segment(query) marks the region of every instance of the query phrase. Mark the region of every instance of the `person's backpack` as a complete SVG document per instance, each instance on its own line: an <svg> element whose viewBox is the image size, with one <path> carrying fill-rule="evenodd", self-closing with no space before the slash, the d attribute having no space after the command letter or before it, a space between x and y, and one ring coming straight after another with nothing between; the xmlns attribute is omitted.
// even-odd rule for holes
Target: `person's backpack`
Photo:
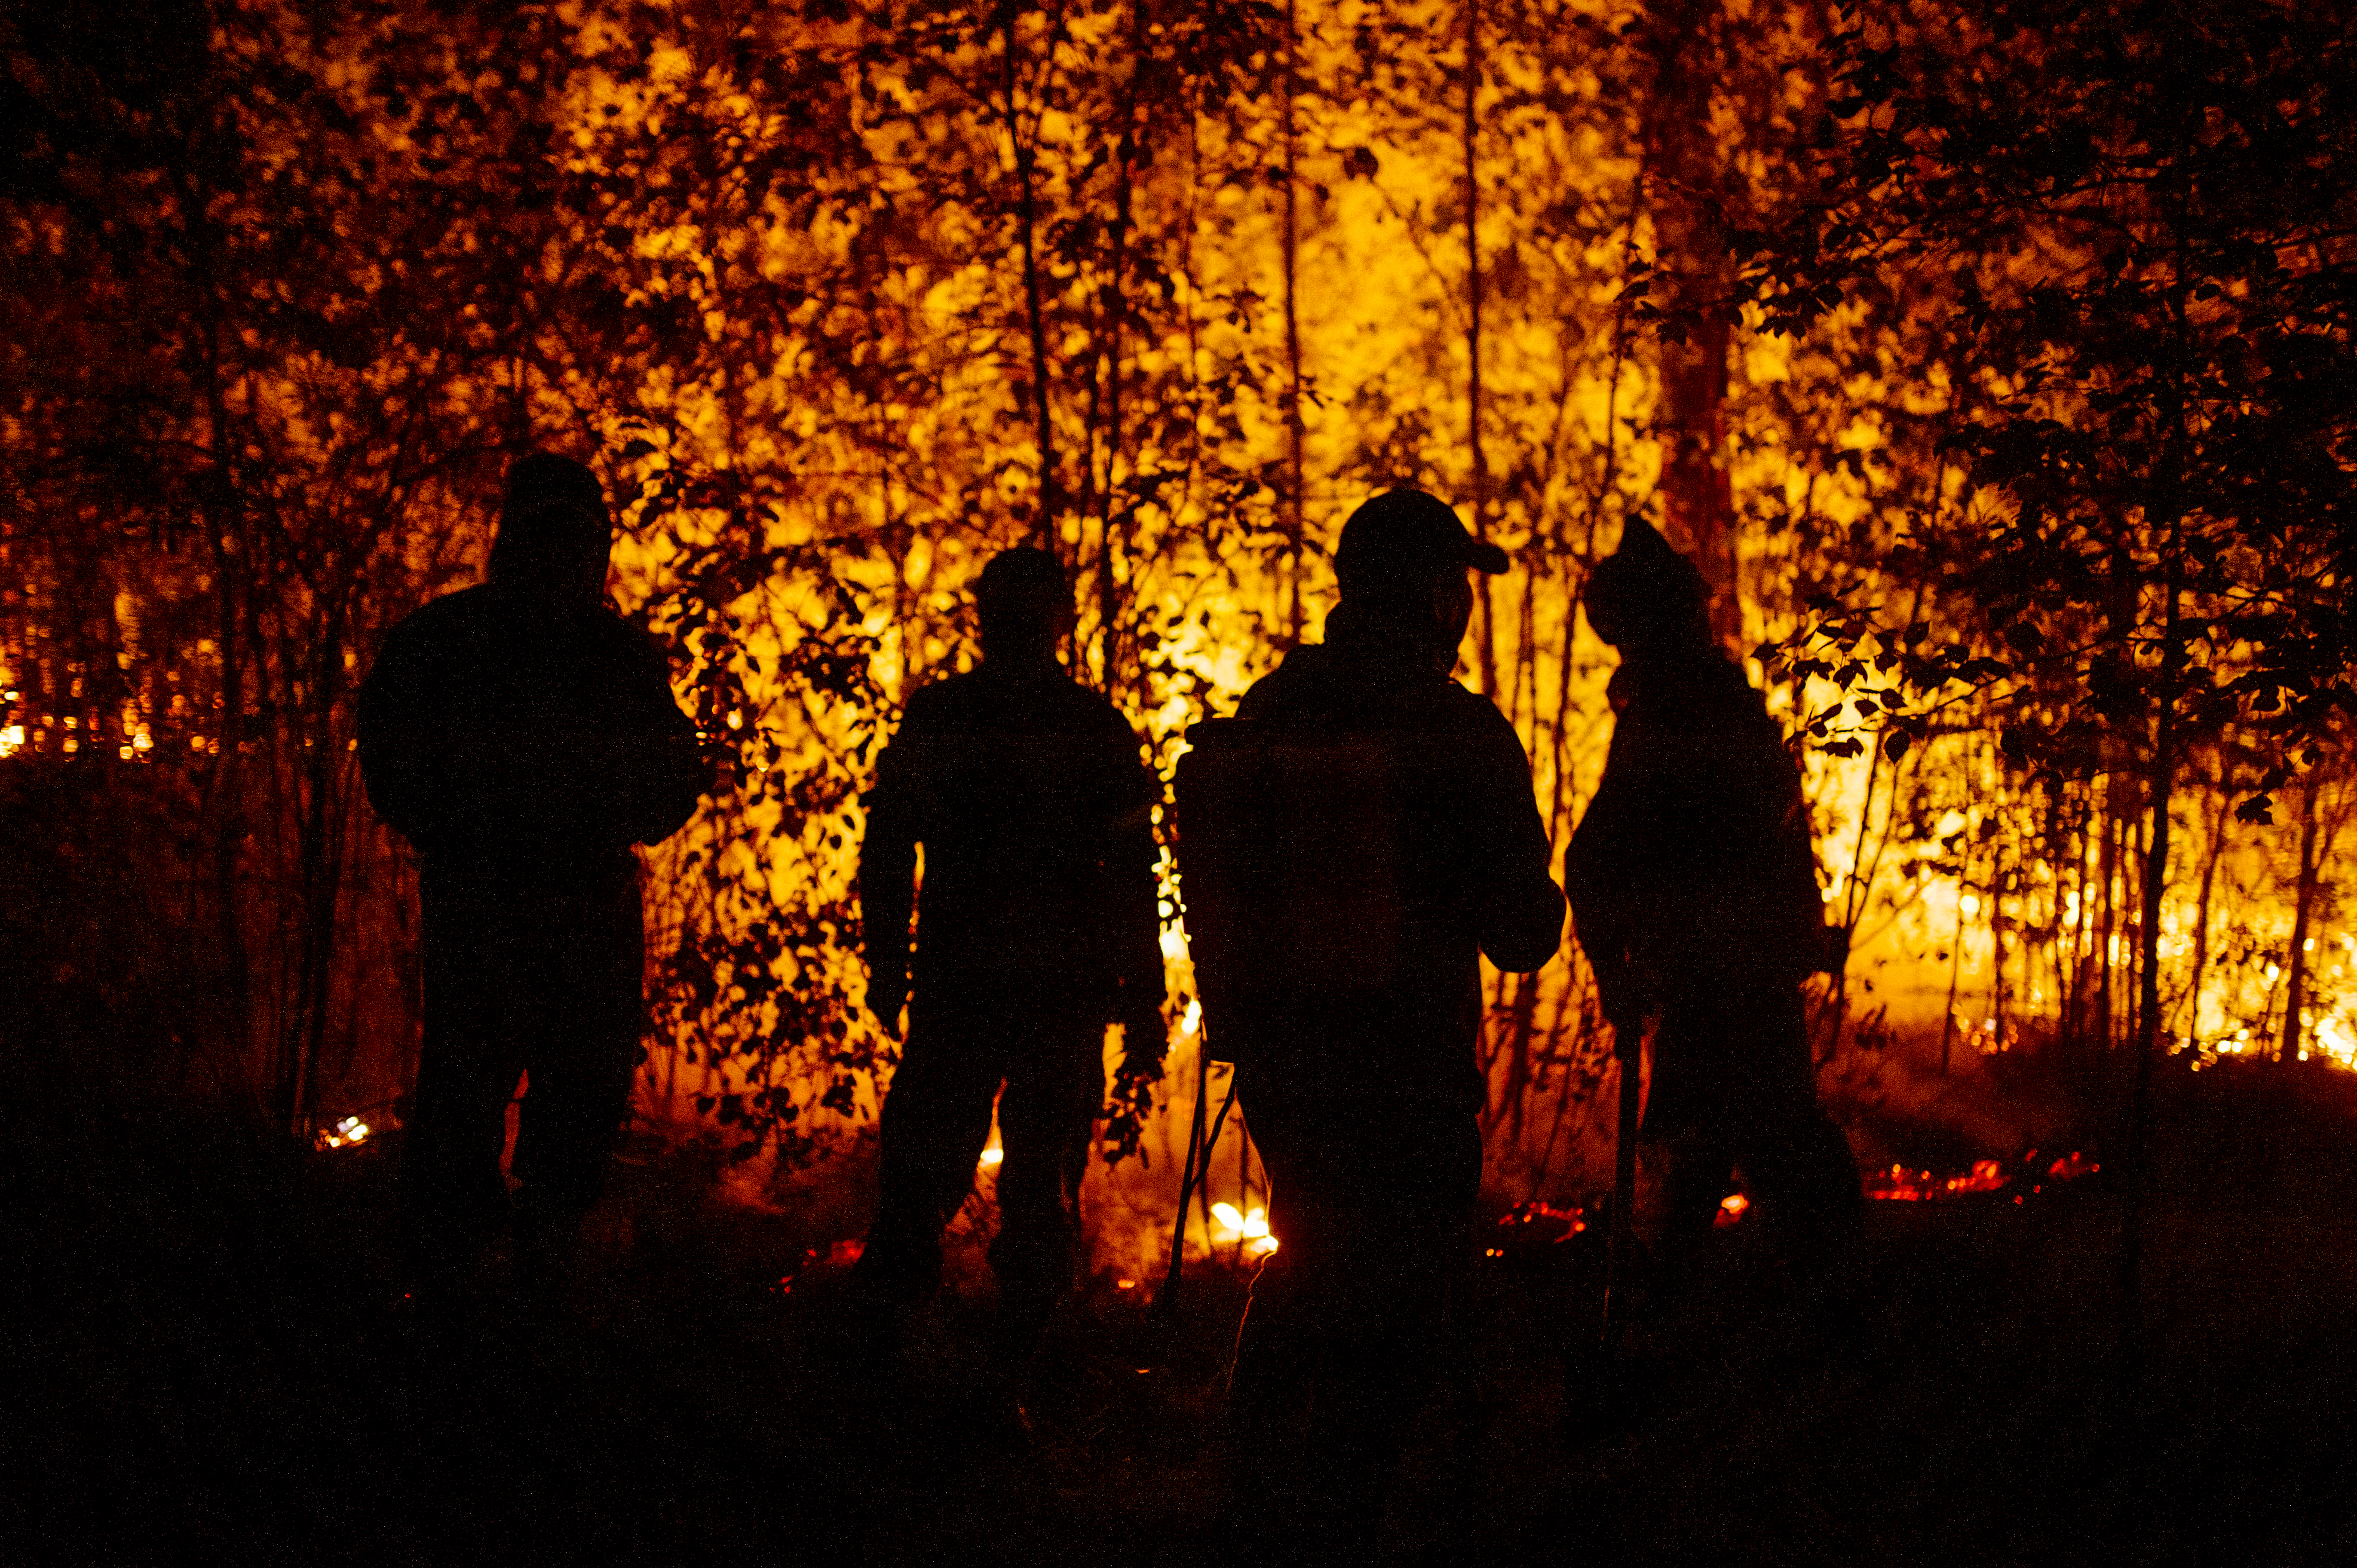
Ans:
<svg viewBox="0 0 2357 1568"><path fill-rule="evenodd" d="M1243 1061L1254 1053L1284 1019L1336 999L1382 993L1400 978L1407 936L1403 870L1402 771L1394 744L1380 736L1337 730L1266 729L1259 721L1217 717L1192 727L1173 779L1177 858L1196 984L1216 1059Z"/></svg>

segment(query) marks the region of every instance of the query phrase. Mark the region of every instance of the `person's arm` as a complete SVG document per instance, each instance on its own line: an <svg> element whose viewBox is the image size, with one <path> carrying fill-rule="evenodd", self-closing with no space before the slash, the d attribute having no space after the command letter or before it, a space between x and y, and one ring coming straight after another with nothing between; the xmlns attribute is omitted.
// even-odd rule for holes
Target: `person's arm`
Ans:
<svg viewBox="0 0 2357 1568"><path fill-rule="evenodd" d="M863 956L868 971L866 1006L889 1033L898 1036L899 1015L909 994L910 935L918 827L914 805L896 746L888 745L877 758L877 783L866 798L866 823L861 844L857 878Z"/></svg>
<svg viewBox="0 0 2357 1568"><path fill-rule="evenodd" d="M623 828L630 842L653 844L677 832L691 818L712 782L712 770L702 751L693 719L680 708L671 690L668 660L648 641L631 675L635 687L631 707L635 718L624 769L628 777Z"/></svg>
<svg viewBox="0 0 2357 1568"><path fill-rule="evenodd" d="M359 762L368 798L379 815L414 846L424 849L431 837L436 769L428 735L427 695L419 656L414 647L414 636L397 626L385 642L361 690L357 718Z"/></svg>
<svg viewBox="0 0 2357 1568"><path fill-rule="evenodd" d="M1497 715L1477 755L1480 814L1482 879L1477 893L1478 938L1482 951L1502 971L1524 972L1539 970L1554 957L1562 943L1566 897L1550 875L1551 850L1532 789L1529 766L1517 736L1501 714Z"/></svg>
<svg viewBox="0 0 2357 1568"><path fill-rule="evenodd" d="M1658 880L1658 782L1643 777L1645 746L1625 714L1618 723L1603 776L1566 850L1565 883L1577 940L1597 979L1600 1010L1616 1029L1641 1028L1643 1017L1658 1004L1657 981L1639 957L1640 938L1649 917L1660 913L1646 907Z"/></svg>
<svg viewBox="0 0 2357 1568"><path fill-rule="evenodd" d="M1158 850L1151 820L1151 803L1133 807L1114 822L1105 868L1113 895L1114 945L1118 997L1114 1020L1124 1025L1133 1052L1151 1036L1157 1058L1162 1046L1162 1009L1166 997L1165 967L1161 949L1157 871Z"/></svg>

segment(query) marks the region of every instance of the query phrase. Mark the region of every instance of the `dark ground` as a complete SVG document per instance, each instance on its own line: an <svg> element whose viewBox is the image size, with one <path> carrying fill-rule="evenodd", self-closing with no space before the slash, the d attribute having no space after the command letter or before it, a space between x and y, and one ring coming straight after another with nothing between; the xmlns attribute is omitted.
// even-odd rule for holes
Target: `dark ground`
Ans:
<svg viewBox="0 0 2357 1568"><path fill-rule="evenodd" d="M382 1255L389 1147L288 1157L197 1117L109 1114L61 1130L54 1111L6 1125L6 1451L0 1455L0 1556L22 1562L519 1562L1190 1564L1212 1561L1220 1376L1243 1294L1233 1275L1208 1276L1167 1325L1108 1286L1057 1323L1023 1434L985 1370L983 1305L952 1301L920 1321L903 1397L885 1399L856 1376L840 1272L791 1219L719 1205L696 1158L646 1148L620 1170L568 1316L545 1327L492 1291L441 1345L387 1313ZM2357 1563L2347 1482L2357 1455L2357 1079L2301 1073L2170 1075L2165 1081L2142 1377L2123 1369L2114 1279L2120 1195L2110 1172L2038 1193L1873 1206L1871 1236L1852 1273L1863 1321L1844 1341L1817 1349L1744 1226L1721 1232L1721 1283L1700 1339L1664 1346L1664 1384L1626 1433L1566 1446L1560 1438L1562 1348L1592 1317L1593 1259L1575 1244L1482 1261L1453 1345L1434 1348L1451 1372L1396 1496L1380 1562L1898 1563Z"/></svg>

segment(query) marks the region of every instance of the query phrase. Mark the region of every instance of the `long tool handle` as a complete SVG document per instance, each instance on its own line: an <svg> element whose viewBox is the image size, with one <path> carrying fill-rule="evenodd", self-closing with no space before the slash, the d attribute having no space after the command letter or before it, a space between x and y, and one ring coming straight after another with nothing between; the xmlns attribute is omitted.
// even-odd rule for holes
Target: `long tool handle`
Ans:
<svg viewBox="0 0 2357 1568"><path fill-rule="evenodd" d="M1205 1144L1209 1048L1203 1032L1197 1034L1198 1067L1189 1147L1183 1166L1171 1251L1164 1288L1157 1296L1155 1307L1165 1316L1175 1310L1177 1290L1181 1274L1187 1212L1199 1176L1198 1162L1208 1167L1210 1155Z"/></svg>
<svg viewBox="0 0 2357 1568"><path fill-rule="evenodd" d="M1631 1248L1641 1071L1642 1027L1615 1025L1614 1051L1620 1073L1616 1133L1615 1172L1609 1231L1605 1296L1600 1336L1601 1346L1608 1353L1616 1346L1625 1320Z"/></svg>

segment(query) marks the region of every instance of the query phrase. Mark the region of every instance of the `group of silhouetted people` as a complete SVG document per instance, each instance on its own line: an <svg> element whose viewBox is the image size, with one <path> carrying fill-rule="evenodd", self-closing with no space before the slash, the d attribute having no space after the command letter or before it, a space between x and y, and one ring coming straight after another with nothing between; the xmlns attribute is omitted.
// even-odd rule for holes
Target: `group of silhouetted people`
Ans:
<svg viewBox="0 0 2357 1568"><path fill-rule="evenodd" d="M1400 489L1354 510L1333 551L1340 596L1320 643L1294 648L1227 718L1200 726L1171 804L1210 1054L1235 1065L1236 1099L1269 1176L1269 1220L1284 1247L1258 1278L1238 1341L1231 1397L1232 1503L1268 1562L1362 1556L1434 1364L1481 1181L1480 963L1535 972L1559 950L1566 908L1521 741L1500 710L1451 678L1480 575L1506 571L1509 558L1430 494ZM557 1272L599 1187L641 1054L640 844L683 824L710 777L661 651L602 602L612 518L587 467L535 453L511 469L488 581L417 610L387 640L361 696L361 760L371 800L420 854L426 1020L403 1179L404 1233L420 1288L464 1276L505 1227L527 1273ZM966 1198L995 1117L1000 1131L997 1351L1018 1374L1081 1263L1080 1186L1103 1103L1106 1029L1121 1026L1126 1075L1157 1078L1167 1042L1155 820L1165 791L1125 719L1060 664L1072 593L1054 554L1019 547L991 559L974 585L983 645L974 668L916 690L877 764L858 871L870 1010L905 1046L881 1113L879 1193L851 1289L888 1359L892 1322L940 1285L942 1228ZM1645 1134L1667 1192L1657 1248L1674 1278L1738 1170L1796 1273L1834 1268L1862 1207L1846 1145L1816 1103L1800 983L1826 956L1808 820L1797 769L1759 694L1711 638L1703 577L1646 524L1633 521L1584 595L1592 628L1621 653L1610 760L1564 861L1569 904L1615 1030L1658 1026ZM511 1194L501 1166L508 1111L522 1082Z"/></svg>

